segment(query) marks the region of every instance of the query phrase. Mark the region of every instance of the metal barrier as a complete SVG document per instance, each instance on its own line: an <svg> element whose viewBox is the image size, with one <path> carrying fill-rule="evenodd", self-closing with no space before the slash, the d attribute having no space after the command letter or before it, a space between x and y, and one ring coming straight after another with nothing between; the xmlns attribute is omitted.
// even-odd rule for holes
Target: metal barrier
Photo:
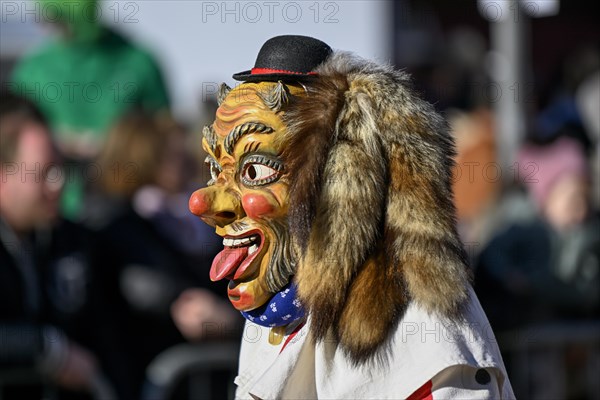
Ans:
<svg viewBox="0 0 600 400"><path fill-rule="evenodd" d="M146 369L146 377L147 381L143 389L142 399L147 400L165 400L170 399L176 388L185 378L189 378L187 390L189 399L197 400L202 399L217 399L234 398L235 386L233 382L237 371L239 352L239 345L231 343L203 343L201 344L181 344L168 349L157 356ZM220 373L223 379L216 383L213 379L215 373Z"/></svg>
<svg viewBox="0 0 600 400"><path fill-rule="evenodd" d="M516 396L525 399L600 399L600 379L598 378L600 369L600 320L590 322L565 322L534 326L505 332L498 333L497 337Z"/></svg>

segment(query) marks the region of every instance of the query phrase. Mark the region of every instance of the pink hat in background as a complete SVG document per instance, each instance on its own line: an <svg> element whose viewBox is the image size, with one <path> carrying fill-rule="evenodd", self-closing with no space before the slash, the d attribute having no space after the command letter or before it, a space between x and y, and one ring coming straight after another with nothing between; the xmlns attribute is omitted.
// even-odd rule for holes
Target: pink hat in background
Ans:
<svg viewBox="0 0 600 400"><path fill-rule="evenodd" d="M562 137L550 144L542 145L525 144L517 156L520 182L524 183L529 191L533 200L540 209L542 209L553 186L564 175L574 175L586 179L588 175L588 167L583 148L576 140L566 137Z"/></svg>

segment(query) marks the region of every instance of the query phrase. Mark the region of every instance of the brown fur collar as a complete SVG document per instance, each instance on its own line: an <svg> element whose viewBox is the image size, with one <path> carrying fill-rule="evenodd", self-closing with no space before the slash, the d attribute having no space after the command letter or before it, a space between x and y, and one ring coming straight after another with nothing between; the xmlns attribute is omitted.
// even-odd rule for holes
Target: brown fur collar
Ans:
<svg viewBox="0 0 600 400"><path fill-rule="evenodd" d="M409 302L414 301L427 310L448 317L458 317L466 299L469 278L465 254L455 229L455 211L451 189L451 170L454 148L446 123L429 104L418 98L410 88L409 79L404 73L356 58L346 53L334 53L318 70L319 78L306 86L308 96L295 97L283 116L288 126L283 156L290 184L289 224L299 261L296 277L300 297L311 315L313 336L320 341L331 332L349 357L356 363L368 360L380 350L401 318Z"/></svg>

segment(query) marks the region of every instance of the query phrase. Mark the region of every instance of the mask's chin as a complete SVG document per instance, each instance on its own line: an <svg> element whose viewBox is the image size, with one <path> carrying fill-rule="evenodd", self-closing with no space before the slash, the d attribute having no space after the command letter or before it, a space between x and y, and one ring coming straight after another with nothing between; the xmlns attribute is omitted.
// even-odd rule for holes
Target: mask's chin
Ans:
<svg viewBox="0 0 600 400"><path fill-rule="evenodd" d="M227 290L230 301L235 308L240 311L250 311L264 305L274 294L265 290L260 283L258 278L251 281L243 282L230 281Z"/></svg>

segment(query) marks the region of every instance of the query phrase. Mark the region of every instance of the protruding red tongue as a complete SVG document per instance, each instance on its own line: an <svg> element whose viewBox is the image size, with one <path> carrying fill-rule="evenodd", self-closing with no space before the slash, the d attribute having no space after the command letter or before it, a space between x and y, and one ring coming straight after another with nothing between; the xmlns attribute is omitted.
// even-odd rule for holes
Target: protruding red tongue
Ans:
<svg viewBox="0 0 600 400"><path fill-rule="evenodd" d="M218 281L233 273L245 258L246 260L248 253L248 247L241 247L239 248L226 248L219 253L214 259L210 271L210 279L213 281Z"/></svg>

